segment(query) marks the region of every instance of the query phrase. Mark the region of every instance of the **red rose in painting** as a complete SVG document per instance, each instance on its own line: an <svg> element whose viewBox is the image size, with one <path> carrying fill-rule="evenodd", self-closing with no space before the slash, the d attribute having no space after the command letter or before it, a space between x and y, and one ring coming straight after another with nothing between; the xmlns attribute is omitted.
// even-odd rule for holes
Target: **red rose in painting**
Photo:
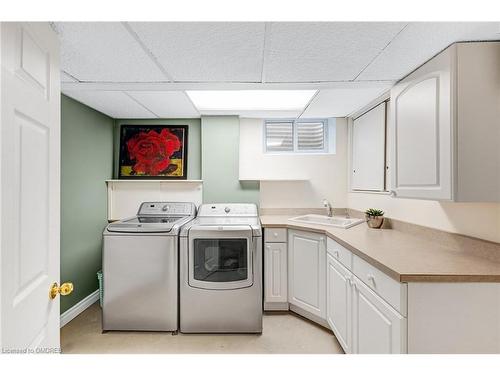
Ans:
<svg viewBox="0 0 500 375"><path fill-rule="evenodd" d="M127 141L127 147L130 159L135 161L135 165L131 168L137 173L142 173L155 176L169 167L171 155L180 149L181 145L179 138L167 129L164 129L159 133L153 130L137 133L134 137Z"/></svg>

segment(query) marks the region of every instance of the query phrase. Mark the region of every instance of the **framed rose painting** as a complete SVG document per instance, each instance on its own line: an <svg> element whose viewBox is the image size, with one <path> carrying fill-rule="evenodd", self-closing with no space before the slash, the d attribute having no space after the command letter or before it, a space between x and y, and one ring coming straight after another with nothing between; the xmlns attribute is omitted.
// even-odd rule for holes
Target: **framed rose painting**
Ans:
<svg viewBox="0 0 500 375"><path fill-rule="evenodd" d="M121 125L120 133L119 178L134 179L187 179L187 151L188 129L188 125Z"/></svg>

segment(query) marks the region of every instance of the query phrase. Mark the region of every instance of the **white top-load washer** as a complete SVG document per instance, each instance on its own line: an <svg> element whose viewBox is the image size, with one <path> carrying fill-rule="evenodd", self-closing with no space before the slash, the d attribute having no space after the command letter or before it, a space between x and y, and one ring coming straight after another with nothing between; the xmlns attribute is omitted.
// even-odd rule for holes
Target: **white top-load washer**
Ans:
<svg viewBox="0 0 500 375"><path fill-rule="evenodd" d="M178 331L178 237L180 228L196 216L196 207L193 203L181 202L143 202L139 208L137 216L109 224L104 231L102 259L104 293L103 291L102 330Z"/></svg>
<svg viewBox="0 0 500 375"><path fill-rule="evenodd" d="M187 224L180 231L180 331L184 333L211 333L221 332L258 333L262 331L262 232L256 204L230 204L204 204L200 206L197 218Z"/></svg>

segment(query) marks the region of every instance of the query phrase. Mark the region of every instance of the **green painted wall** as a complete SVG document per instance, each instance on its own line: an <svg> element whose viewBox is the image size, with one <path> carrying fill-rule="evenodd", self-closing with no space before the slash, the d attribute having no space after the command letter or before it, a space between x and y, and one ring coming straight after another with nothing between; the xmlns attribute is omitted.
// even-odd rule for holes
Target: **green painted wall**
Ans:
<svg viewBox="0 0 500 375"><path fill-rule="evenodd" d="M93 292L98 288L96 273L101 267L102 232L107 222L106 186L104 180L112 178L113 166L113 119L63 95L61 99L61 243L60 256L61 282L69 280L74 283L75 289L71 295L61 298L61 312L65 311Z"/></svg>
<svg viewBox="0 0 500 375"><path fill-rule="evenodd" d="M114 136L114 158L115 162L114 169L114 173L115 179L118 175L119 146L120 138L120 126L125 124L134 125L188 125L188 173L187 178L196 180L201 178L201 123L200 119L115 119Z"/></svg>
<svg viewBox="0 0 500 375"><path fill-rule="evenodd" d="M239 118L236 116L203 116L201 120L202 144L201 143L202 165L203 193L203 201L206 203L228 202L233 203L259 203L259 186L258 182L239 182Z"/></svg>

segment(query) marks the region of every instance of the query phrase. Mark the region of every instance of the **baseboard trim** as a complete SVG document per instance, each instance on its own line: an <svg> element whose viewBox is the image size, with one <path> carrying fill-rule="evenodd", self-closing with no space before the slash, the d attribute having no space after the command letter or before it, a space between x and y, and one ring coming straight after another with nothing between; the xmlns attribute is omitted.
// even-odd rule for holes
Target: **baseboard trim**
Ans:
<svg viewBox="0 0 500 375"><path fill-rule="evenodd" d="M287 302L264 302L264 311L288 311L289 309L289 303Z"/></svg>
<svg viewBox="0 0 500 375"><path fill-rule="evenodd" d="M61 329L64 326L80 314L97 301L99 300L99 290L96 290L60 315L60 325Z"/></svg>

